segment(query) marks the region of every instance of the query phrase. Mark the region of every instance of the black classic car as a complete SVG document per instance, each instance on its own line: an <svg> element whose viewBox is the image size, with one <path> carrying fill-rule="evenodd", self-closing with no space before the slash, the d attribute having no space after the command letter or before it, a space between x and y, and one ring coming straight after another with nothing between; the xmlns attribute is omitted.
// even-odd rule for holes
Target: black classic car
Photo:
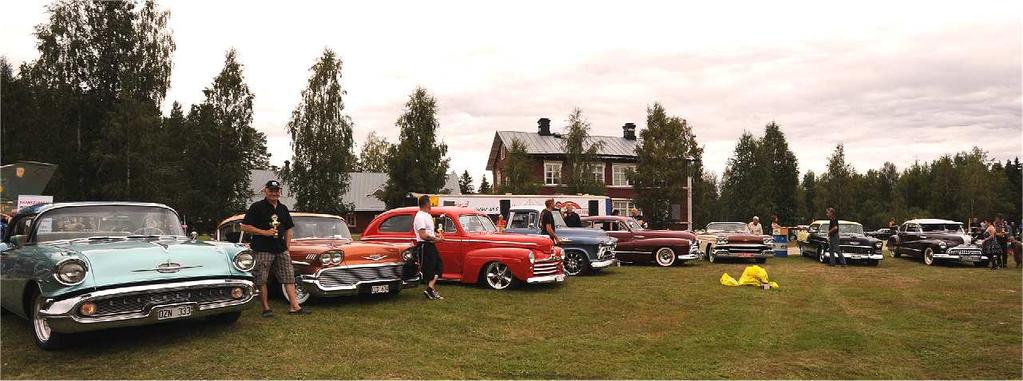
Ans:
<svg viewBox="0 0 1023 381"><path fill-rule="evenodd" d="M988 257L983 255L980 246L976 245L973 238L964 231L962 223L953 221L937 219L915 219L907 221L900 226L898 232L889 239L888 246L893 257L900 257L906 255L922 258L925 264L932 265L939 261L972 263L977 266L985 266L988 262Z"/></svg>
<svg viewBox="0 0 1023 381"><path fill-rule="evenodd" d="M883 259L882 248L884 241L865 235L861 223L839 220L839 244L841 252L847 260L860 261L875 267ZM823 263L829 260L827 252L829 245L828 231L831 223L827 220L816 220L808 228L808 233L805 238L797 241L801 255L815 258Z"/></svg>
<svg viewBox="0 0 1023 381"><path fill-rule="evenodd" d="M560 213L553 213L557 235L562 240L556 244L564 249L564 268L567 275L577 275L594 272L613 265L617 263L616 252L617 239L602 231L582 228L568 228ZM516 206L510 209L508 226L503 232L511 233L547 236L540 229L539 215L545 207L539 206Z"/></svg>
<svg viewBox="0 0 1023 381"><path fill-rule="evenodd" d="M888 239L897 234L898 230L898 227L891 228L887 227L883 227L876 230L865 233L866 235L880 240L886 242Z"/></svg>

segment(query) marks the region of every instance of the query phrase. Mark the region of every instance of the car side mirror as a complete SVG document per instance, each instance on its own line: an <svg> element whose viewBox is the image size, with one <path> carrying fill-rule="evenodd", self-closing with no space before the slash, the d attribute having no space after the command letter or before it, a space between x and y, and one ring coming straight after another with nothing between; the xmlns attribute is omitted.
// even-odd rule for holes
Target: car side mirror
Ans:
<svg viewBox="0 0 1023 381"><path fill-rule="evenodd" d="M18 248L22 246L24 244L25 236L26 235L15 235L10 238L10 246L8 249Z"/></svg>

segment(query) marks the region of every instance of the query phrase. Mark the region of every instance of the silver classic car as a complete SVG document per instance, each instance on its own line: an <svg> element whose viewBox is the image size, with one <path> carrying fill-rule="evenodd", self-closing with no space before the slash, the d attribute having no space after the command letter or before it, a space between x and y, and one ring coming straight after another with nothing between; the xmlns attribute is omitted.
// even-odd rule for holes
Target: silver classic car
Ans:
<svg viewBox="0 0 1023 381"><path fill-rule="evenodd" d="M253 300L254 288L250 272L254 264L253 252L234 243L202 242L185 236L177 212L162 204L117 202L81 202L34 206L22 209L13 218L0 246L0 304L3 308L31 321L36 342L42 349L53 349L69 344L75 333L116 327L143 325L188 318L205 317L213 322L231 323L238 319L242 310Z"/></svg>

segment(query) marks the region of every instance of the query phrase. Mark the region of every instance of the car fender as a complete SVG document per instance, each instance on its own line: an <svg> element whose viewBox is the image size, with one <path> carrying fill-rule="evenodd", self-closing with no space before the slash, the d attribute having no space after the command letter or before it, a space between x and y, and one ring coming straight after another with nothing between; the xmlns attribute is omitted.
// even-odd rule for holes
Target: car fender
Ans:
<svg viewBox="0 0 1023 381"><path fill-rule="evenodd" d="M518 279L523 281L529 278L530 272L530 264L527 256L533 251L525 248L482 248L474 250L465 253L463 261L463 283L474 283L478 282L481 271L484 265L491 262L498 261L504 263L511 269L514 276Z"/></svg>
<svg viewBox="0 0 1023 381"><path fill-rule="evenodd" d="M647 248L652 252L662 247L669 247L678 250L676 254L687 254L691 244L690 240L682 238L652 238L648 239L644 239L633 241L638 246Z"/></svg>

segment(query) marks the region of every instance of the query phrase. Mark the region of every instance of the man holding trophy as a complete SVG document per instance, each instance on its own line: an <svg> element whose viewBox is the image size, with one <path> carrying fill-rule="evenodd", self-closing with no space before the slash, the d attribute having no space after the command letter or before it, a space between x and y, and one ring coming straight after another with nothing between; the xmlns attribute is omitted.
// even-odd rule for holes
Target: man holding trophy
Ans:
<svg viewBox="0 0 1023 381"><path fill-rule="evenodd" d="M272 312L268 303L267 281L271 270L279 283L284 284L290 303L289 314L308 314L309 310L304 310L297 302L294 271L288 250L292 236L293 220L287 207L279 202L281 194L281 184L275 180L269 180L263 189L265 198L252 204L246 213L241 225L243 231L252 235L251 245L255 258L255 266L252 272L259 290L263 317L272 317Z"/></svg>

